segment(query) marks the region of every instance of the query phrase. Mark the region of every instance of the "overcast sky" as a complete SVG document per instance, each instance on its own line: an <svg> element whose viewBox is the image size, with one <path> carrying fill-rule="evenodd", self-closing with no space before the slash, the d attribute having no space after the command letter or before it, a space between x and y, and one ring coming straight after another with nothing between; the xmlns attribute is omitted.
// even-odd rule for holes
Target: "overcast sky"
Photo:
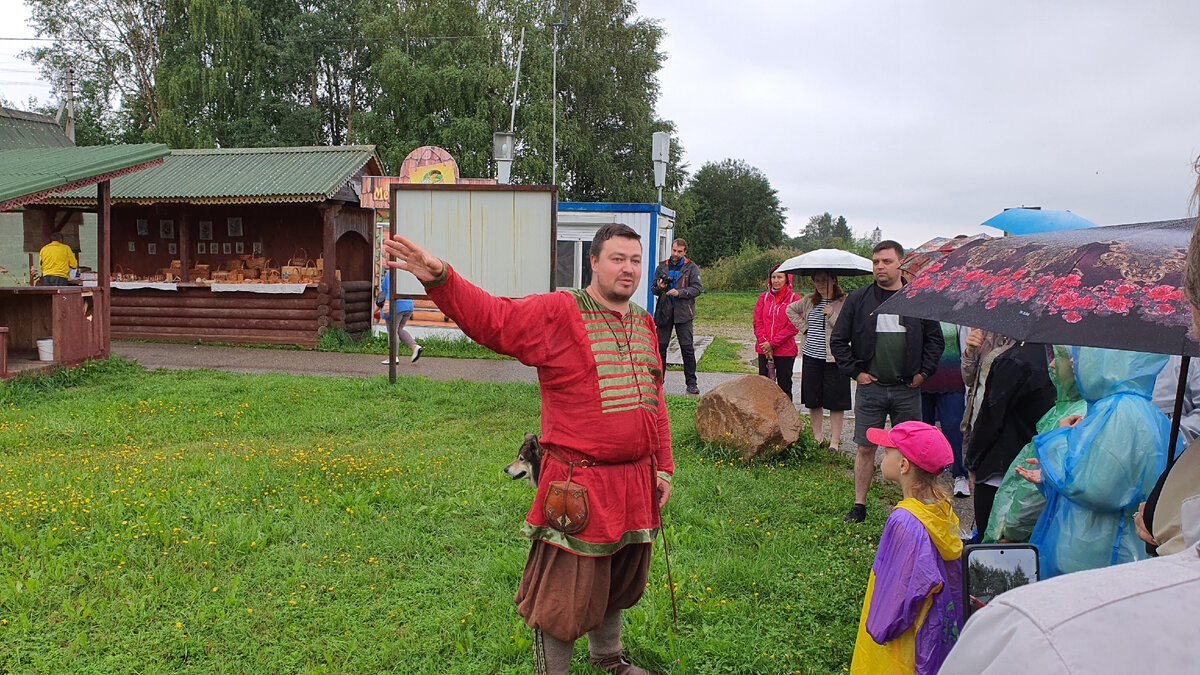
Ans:
<svg viewBox="0 0 1200 675"><path fill-rule="evenodd" d="M1196 179L1190 164L1200 152L1200 3L1195 0L1022 2L762 0L748 4L711 0L639 0L642 15L660 20L667 33L659 113L675 122L691 168L728 157L743 159L766 174L788 210L790 232L797 233L812 214L843 214L858 235L880 226L883 236L913 246L933 236L979 232L978 224L1009 206L1032 205L1072 211L1100 225L1184 217Z"/></svg>
<svg viewBox="0 0 1200 675"><path fill-rule="evenodd" d="M766 173L788 211L788 233L797 234L812 214L844 215L857 235L879 228L884 236L912 246L929 238L981 231L978 224L1009 206L1032 205L1072 211L1101 225L1188 216L1188 200L1196 180L1190 164L1200 153L1200 84L1194 71L1200 62L1200 1L1161 0L1145 3L1110 0L973 2L904 0L898 1L759 0L745 3L711 0L639 0L639 10L665 27L667 61L661 75L660 116L675 121L690 169L729 157L744 160ZM0 41L0 93L22 108L30 95L49 101L49 90L32 67L14 56L32 43ZM32 36L22 0L0 0L0 37Z"/></svg>

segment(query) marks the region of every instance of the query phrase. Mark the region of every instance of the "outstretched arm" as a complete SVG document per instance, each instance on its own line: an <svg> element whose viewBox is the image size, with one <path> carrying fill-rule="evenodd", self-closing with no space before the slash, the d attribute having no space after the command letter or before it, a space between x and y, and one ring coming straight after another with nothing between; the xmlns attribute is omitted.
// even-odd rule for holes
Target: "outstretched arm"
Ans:
<svg viewBox="0 0 1200 675"><path fill-rule="evenodd" d="M423 284L429 297L445 315L452 319L468 337L495 352L512 356L527 365L540 366L547 360L546 344L547 322L553 321L554 310L563 306L554 300L557 294L530 295L520 299L494 296L475 286L459 275L446 263L410 240L397 235L383 243L383 252L396 258L385 260L388 267L409 272Z"/></svg>

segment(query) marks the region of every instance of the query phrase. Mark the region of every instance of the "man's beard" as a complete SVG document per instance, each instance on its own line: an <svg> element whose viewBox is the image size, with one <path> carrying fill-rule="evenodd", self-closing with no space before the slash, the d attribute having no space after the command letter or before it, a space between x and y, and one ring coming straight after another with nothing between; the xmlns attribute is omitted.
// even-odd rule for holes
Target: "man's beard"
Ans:
<svg viewBox="0 0 1200 675"><path fill-rule="evenodd" d="M631 285L630 291L626 293L618 289L615 281L612 286L606 288L602 286L597 285L597 289L606 301L618 304L622 304L629 301L636 292L636 284Z"/></svg>

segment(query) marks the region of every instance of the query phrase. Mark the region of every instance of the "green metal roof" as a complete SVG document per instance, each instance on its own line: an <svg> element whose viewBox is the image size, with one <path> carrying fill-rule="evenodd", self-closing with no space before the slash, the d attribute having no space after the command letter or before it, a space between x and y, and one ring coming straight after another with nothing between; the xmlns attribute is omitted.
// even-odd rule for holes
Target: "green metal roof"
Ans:
<svg viewBox="0 0 1200 675"><path fill-rule="evenodd" d="M75 145L54 119L50 116L0 107L0 150L54 147L71 147Z"/></svg>
<svg viewBox="0 0 1200 675"><path fill-rule="evenodd" d="M159 167L114 180L111 185L113 202L150 204L156 202L203 203L268 203L325 201L366 168L369 173L378 174L381 168L372 145L361 146L172 150ZM96 194L87 190L78 190L43 200L47 204L82 205L94 203Z"/></svg>
<svg viewBox="0 0 1200 675"><path fill-rule="evenodd" d="M91 192L93 203L96 199L95 190L86 190L87 186L129 174L159 163L169 150L162 144L125 145L0 150L0 211L9 210L44 199L59 192L78 189Z"/></svg>

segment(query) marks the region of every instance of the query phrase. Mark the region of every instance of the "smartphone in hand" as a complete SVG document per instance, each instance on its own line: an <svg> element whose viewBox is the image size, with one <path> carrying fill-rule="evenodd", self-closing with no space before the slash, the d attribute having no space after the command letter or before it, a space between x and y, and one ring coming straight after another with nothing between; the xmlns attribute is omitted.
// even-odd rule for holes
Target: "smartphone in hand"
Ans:
<svg viewBox="0 0 1200 675"><path fill-rule="evenodd" d="M964 620L970 617L973 612L989 603L994 598L1007 590L1038 581L1040 573L1037 549L1031 544L977 544L964 547L962 556Z"/></svg>

